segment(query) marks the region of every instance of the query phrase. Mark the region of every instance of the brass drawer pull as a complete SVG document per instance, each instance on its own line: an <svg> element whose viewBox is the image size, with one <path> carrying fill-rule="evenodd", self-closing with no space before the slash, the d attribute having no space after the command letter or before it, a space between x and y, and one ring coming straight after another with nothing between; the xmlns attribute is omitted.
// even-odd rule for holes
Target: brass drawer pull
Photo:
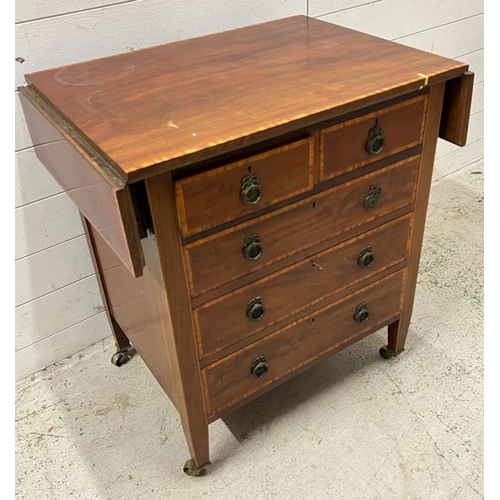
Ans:
<svg viewBox="0 0 500 500"><path fill-rule="evenodd" d="M261 355L255 358L252 363L250 373L257 378L262 378L268 373L269 367L266 356Z"/></svg>
<svg viewBox="0 0 500 500"><path fill-rule="evenodd" d="M241 188L241 198L242 202L246 205L253 205L257 204L260 200L262 196L262 190L259 179L257 175L252 173L250 173L242 179Z"/></svg>
<svg viewBox="0 0 500 500"><path fill-rule="evenodd" d="M385 145L385 140L383 134L382 127L378 123L380 119L376 119L375 125L371 130L370 128L366 149L369 154L376 155L381 153Z"/></svg>
<svg viewBox="0 0 500 500"><path fill-rule="evenodd" d="M248 260L253 261L259 259L263 253L263 247L261 243L260 239L258 235L253 233L248 236L244 239L243 253L244 257Z"/></svg>
<svg viewBox="0 0 500 500"><path fill-rule="evenodd" d="M263 299L260 297L254 297L248 302L247 309L247 317L252 321L259 321L263 319L266 313L266 309L263 303Z"/></svg>
<svg viewBox="0 0 500 500"><path fill-rule="evenodd" d="M365 303L361 303L361 304L357 306L354 316L354 320L358 323L363 323L367 321L369 317L369 313L367 304Z"/></svg>
<svg viewBox="0 0 500 500"><path fill-rule="evenodd" d="M372 266L374 262L375 258L374 253L371 246L365 246L361 251L358 258L358 265L362 268L368 268Z"/></svg>
<svg viewBox="0 0 500 500"><path fill-rule="evenodd" d="M374 208L377 204L379 200L381 193L382 189L379 185L375 185L370 187L368 194L364 200L364 206L365 210L370 210Z"/></svg>

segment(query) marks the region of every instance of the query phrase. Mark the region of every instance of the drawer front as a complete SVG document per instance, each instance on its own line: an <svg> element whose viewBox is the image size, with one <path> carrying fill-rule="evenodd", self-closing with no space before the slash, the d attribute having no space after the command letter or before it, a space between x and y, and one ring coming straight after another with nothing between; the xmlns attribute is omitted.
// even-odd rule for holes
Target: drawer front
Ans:
<svg viewBox="0 0 500 500"><path fill-rule="evenodd" d="M404 265L407 254L408 238L410 227L411 215L405 216L313 256L195 309L194 314L201 359L253 335L276 323L292 316L322 300L339 293L347 287L360 282L398 264Z"/></svg>
<svg viewBox="0 0 500 500"><path fill-rule="evenodd" d="M299 252L413 203L419 161L419 157L413 157L323 192L296 203L185 246L184 251L191 295L195 296L242 277ZM244 256L245 243L253 236L258 238L262 253L256 260L250 260ZM365 201L371 189L374 185L382 188L377 203L370 209L365 208Z"/></svg>
<svg viewBox="0 0 500 500"><path fill-rule="evenodd" d="M427 95L423 95L348 121L333 126L321 131L320 148L320 180L328 179L363 166L422 143Z"/></svg>
<svg viewBox="0 0 500 500"><path fill-rule="evenodd" d="M374 331L396 319L400 311L401 290L404 273L403 269L343 299L313 313L234 353L202 370L202 376L205 387L205 395L210 418L249 397L264 392L267 387L316 359L329 352L340 349L343 345ZM267 372L264 365L257 366L256 359L263 356L268 367ZM364 319L366 309L369 316L359 324L354 318ZM367 308L358 308L363 303ZM253 364L255 374L251 373Z"/></svg>
<svg viewBox="0 0 500 500"><path fill-rule="evenodd" d="M312 189L313 177L314 141L309 138L254 156L177 181L175 185L181 231L184 237L210 228Z"/></svg>

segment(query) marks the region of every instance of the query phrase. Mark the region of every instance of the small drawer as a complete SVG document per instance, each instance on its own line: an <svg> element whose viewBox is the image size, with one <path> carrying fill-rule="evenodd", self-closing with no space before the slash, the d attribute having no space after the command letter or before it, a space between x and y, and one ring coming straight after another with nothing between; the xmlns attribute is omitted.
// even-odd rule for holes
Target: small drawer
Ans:
<svg viewBox="0 0 500 500"><path fill-rule="evenodd" d="M421 143L423 139L424 120L427 101L427 94L423 95L335 125L321 131L320 146L320 180L326 180L363 166L417 145Z"/></svg>
<svg viewBox="0 0 500 500"><path fill-rule="evenodd" d="M400 300L404 271L402 270L358 291L341 300L327 306L210 365L202 370L208 414L210 419L225 410L264 392L279 380L330 352L341 349L345 345L384 326L397 319L400 312Z"/></svg>
<svg viewBox="0 0 500 500"><path fill-rule="evenodd" d="M413 204L419 161L418 155L330 189L265 215L186 245L184 250L191 296L196 296L254 272L322 242L405 207Z"/></svg>
<svg viewBox="0 0 500 500"><path fill-rule="evenodd" d="M222 349L250 337L275 324L288 318L292 321L294 315L307 308L334 295L338 296L345 289L399 264L406 265L407 249L411 215L406 215L295 264L194 309L194 315L200 354L200 358L213 354Z"/></svg>
<svg viewBox="0 0 500 500"><path fill-rule="evenodd" d="M313 183L314 142L312 138L307 138L236 162L179 180L175 185L181 232L185 237L210 228L312 189Z"/></svg>

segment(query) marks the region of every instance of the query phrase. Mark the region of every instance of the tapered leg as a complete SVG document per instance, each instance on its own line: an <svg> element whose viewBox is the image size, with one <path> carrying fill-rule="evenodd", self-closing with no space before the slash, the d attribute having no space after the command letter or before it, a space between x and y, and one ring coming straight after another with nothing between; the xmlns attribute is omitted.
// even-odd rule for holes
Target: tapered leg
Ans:
<svg viewBox="0 0 500 500"><path fill-rule="evenodd" d="M111 359L111 363L116 366L119 367L128 362L133 356L136 352L135 348L131 345L130 341L119 325L111 314L111 312L108 312L108 316L109 318L115 340L115 344L117 348L116 352Z"/></svg>
<svg viewBox="0 0 500 500"><path fill-rule="evenodd" d="M403 352L409 327L409 324L405 325L399 320L388 325L388 345L384 348L381 349L381 355L385 358L393 357L398 355Z"/></svg>
<svg viewBox="0 0 500 500"><path fill-rule="evenodd" d="M184 473L193 476L199 476L209 464L209 443L208 422L205 407L196 339L181 240L172 179L169 172L145 181L155 233L155 238L161 265L169 317L165 322L164 339L169 351L175 354L173 361L175 377L175 391L178 395L178 408L191 457L184 466Z"/></svg>
<svg viewBox="0 0 500 500"><path fill-rule="evenodd" d="M185 473L191 476L198 476L202 474L210 464L209 451L209 433L208 424L204 416L204 409L200 409L198 416L194 416L190 418L181 414L181 418L186 439L191 456L191 459L187 460L183 469Z"/></svg>
<svg viewBox="0 0 500 500"><path fill-rule="evenodd" d="M432 86L429 91L429 95L420 167L417 183L415 209L413 217L404 289L402 294L400 319L388 326L388 346L381 348L379 353L386 359L396 356L404 350L412 313L424 232L427 209L432 178L433 167L439 129L445 85L441 83Z"/></svg>
<svg viewBox="0 0 500 500"><path fill-rule="evenodd" d="M130 360L135 352L128 338L122 329L112 315L109 300L108 293L103 279L102 268L97 247L93 233L93 229L89 221L80 213L90 252L98 282L104 306L111 328L115 341L117 351L112 357L111 362L116 366L121 366Z"/></svg>
<svg viewBox="0 0 500 500"><path fill-rule="evenodd" d="M110 312L109 316L116 345L118 350L123 350L130 349L131 345L130 341L126 335L118 324Z"/></svg>

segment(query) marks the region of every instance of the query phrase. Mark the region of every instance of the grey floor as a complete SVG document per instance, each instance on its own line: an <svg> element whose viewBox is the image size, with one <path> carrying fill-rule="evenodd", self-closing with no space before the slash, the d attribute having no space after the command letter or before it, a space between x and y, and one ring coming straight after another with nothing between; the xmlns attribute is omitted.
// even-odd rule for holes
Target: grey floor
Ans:
<svg viewBox="0 0 500 500"><path fill-rule="evenodd" d="M16 487L18 499L218 499L361 499L478 499L483 497L483 241L482 164L476 164L435 182L433 186L415 308L406 351L399 358L387 361L379 357L377 350L386 341L383 330L335 355L269 393L211 425L211 451L213 466L204 478L188 478L180 470L188 454L177 413L138 356L119 370L108 362L115 348L109 339L23 380L16 386L17 405Z"/></svg>

